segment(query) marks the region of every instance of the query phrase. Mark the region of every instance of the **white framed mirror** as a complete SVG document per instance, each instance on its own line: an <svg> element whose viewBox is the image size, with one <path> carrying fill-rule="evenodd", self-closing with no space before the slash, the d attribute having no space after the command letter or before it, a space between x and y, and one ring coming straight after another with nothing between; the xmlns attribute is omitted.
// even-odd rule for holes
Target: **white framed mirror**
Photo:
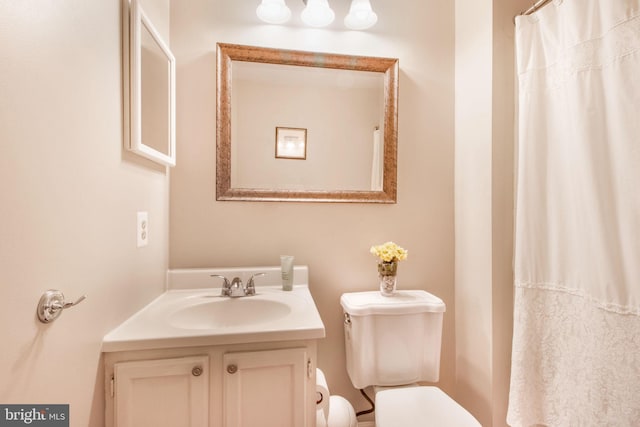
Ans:
<svg viewBox="0 0 640 427"><path fill-rule="evenodd" d="M128 68L128 78L125 84L125 99L128 99L128 110L124 112L128 119L128 132L125 131L125 145L128 150L153 161L168 166L176 166L175 141L175 58L143 9L140 0L131 0L128 16L128 25L123 25L128 41L124 43L128 50L125 54L125 72Z"/></svg>

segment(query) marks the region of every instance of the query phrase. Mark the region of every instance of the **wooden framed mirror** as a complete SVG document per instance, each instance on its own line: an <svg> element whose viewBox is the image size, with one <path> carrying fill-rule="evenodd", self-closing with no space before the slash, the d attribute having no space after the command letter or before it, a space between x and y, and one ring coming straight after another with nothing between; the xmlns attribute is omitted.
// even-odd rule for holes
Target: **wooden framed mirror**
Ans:
<svg viewBox="0 0 640 427"><path fill-rule="evenodd" d="M387 203L395 203L397 198L398 59L287 50L219 43L217 47L217 124L216 200ZM304 144L304 156L274 156L278 128L296 130L288 133L290 139L281 143L289 144L293 153L299 149L290 144Z"/></svg>

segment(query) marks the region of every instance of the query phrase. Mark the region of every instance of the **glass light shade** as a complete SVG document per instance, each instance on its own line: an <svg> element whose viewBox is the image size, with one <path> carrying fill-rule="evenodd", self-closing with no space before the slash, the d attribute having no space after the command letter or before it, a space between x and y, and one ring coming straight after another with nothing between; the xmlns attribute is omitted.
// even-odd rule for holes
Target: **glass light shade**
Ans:
<svg viewBox="0 0 640 427"><path fill-rule="evenodd" d="M272 24L281 24L287 22L291 16L291 12L283 0L262 0L261 4L257 7L256 12L257 16L263 21Z"/></svg>
<svg viewBox="0 0 640 427"><path fill-rule="evenodd" d="M308 0L306 6L301 15L302 21L306 24L313 27L323 27L332 23L335 17L333 10L330 7L327 0Z"/></svg>
<svg viewBox="0 0 640 427"><path fill-rule="evenodd" d="M373 11L369 0L352 0L349 13L344 19L344 23L347 28L354 30L363 30L372 27L377 21L377 14Z"/></svg>

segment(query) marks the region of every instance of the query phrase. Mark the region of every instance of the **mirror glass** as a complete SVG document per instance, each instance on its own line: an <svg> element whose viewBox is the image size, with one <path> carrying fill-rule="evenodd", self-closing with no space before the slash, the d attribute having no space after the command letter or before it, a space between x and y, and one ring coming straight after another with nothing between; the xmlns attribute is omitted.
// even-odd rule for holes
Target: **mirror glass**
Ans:
<svg viewBox="0 0 640 427"><path fill-rule="evenodd" d="M143 24L141 34L141 129L141 139L144 144L166 156L170 154L170 128L168 107L170 104L169 95L170 73L167 58L165 54L153 37L148 27Z"/></svg>
<svg viewBox="0 0 640 427"><path fill-rule="evenodd" d="M137 0L131 0L131 10L129 39L130 69L130 95L130 133L127 148L132 151L153 161L170 166L175 166L175 59Z"/></svg>
<svg viewBox="0 0 640 427"><path fill-rule="evenodd" d="M397 91L397 59L352 56L218 44L218 107L217 200L314 201L395 203L396 199Z"/></svg>

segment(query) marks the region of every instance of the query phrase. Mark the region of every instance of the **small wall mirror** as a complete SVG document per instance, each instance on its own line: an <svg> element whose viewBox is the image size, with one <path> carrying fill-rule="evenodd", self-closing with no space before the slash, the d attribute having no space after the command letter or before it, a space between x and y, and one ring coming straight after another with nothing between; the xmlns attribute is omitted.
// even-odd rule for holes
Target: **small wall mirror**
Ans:
<svg viewBox="0 0 640 427"><path fill-rule="evenodd" d="M131 0L128 28L128 49L129 69L128 78L128 105L129 131L125 143L126 148L133 152L163 165L174 166L176 162L175 149L175 58L143 9L139 0Z"/></svg>
<svg viewBox="0 0 640 427"><path fill-rule="evenodd" d="M364 57L225 44L217 45L217 200L300 201L386 203L396 203L398 60L393 58Z"/></svg>

